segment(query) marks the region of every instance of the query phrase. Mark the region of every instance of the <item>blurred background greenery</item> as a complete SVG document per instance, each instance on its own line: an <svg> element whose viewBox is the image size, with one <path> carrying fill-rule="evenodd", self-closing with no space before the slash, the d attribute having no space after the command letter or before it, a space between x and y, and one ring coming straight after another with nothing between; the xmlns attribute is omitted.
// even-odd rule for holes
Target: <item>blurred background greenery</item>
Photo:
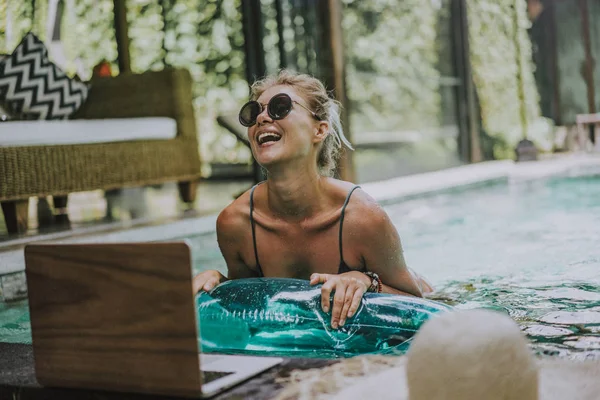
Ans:
<svg viewBox="0 0 600 400"><path fill-rule="evenodd" d="M458 22L455 0L342 0L342 30L345 49L347 94L352 141L358 145L356 159L361 165L378 164L370 170L358 168L359 181L382 179L423 169L435 169L468 161L460 152L460 132L464 127L465 110L461 106L460 90L465 90L465 77L472 77L483 158L512 158L516 144L526 132L545 143L551 140L552 120L541 117L528 29L530 25L526 0L466 0L468 48L457 47ZM194 78L195 107L198 119L201 159L206 166L216 163L251 163L251 154L233 135L217 124L216 117L222 114L235 114L248 95L241 0L127 0L131 63L134 72L174 66L188 68ZM315 0L262 0L263 44L267 73L284 67L319 75L322 45L319 41L319 18ZM85 80L90 78L94 66L104 59L110 62L114 73L118 73L117 52L112 12L113 0L64 0L61 24L61 45L53 51L61 57L63 69ZM0 53L10 53L26 32L31 30L47 41L49 1L21 1L5 0L0 2ZM464 51L472 75L464 75L460 51Z"/></svg>

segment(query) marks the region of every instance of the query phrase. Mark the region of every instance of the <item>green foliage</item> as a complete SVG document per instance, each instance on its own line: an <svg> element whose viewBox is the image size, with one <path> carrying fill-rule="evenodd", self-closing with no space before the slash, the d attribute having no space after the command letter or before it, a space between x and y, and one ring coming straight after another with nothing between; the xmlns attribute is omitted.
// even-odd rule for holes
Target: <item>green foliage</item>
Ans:
<svg viewBox="0 0 600 400"><path fill-rule="evenodd" d="M235 113L248 96L248 89L245 78L243 46L244 41L239 0L131 0L128 10L129 13L132 69L137 72L167 66L182 67L188 69L194 78L194 104L198 121L201 158L207 164L211 162L249 162L250 154L246 148L235 140L234 136L218 126L216 122L217 115L225 113Z"/></svg>
<svg viewBox="0 0 600 400"><path fill-rule="evenodd" d="M343 28L346 51L348 96L350 100L351 126L354 137L372 132L424 131L455 123L448 115L454 112L451 88L442 83L451 74L450 27L440 21L447 21L450 0L343 0ZM136 72L173 66L188 68L194 78L194 104L198 120L201 157L204 163L250 161L250 152L215 123L218 114L235 113L248 96L243 50L244 41L241 17L241 0L127 0L132 70ZM540 114L531 58L531 44L527 35L528 22L525 0L467 0L468 7L471 59L476 87L481 107L484 129L489 134L495 157L512 157L512 147L523 136L523 121L531 132ZM62 23L62 36L68 72L88 80L94 66L103 59L110 62L114 72L118 72L112 0L65 0L65 10ZM315 70L313 28L315 18L314 11L299 10L293 1L282 1L286 61L291 68L311 73ZM48 1L38 1L26 1L0 1L0 52L11 52L26 32L32 29L44 40ZM272 72L281 65L274 0L262 0L265 36L264 45L268 70ZM521 51L522 93L518 90L517 47ZM520 98L522 102L525 119L520 120ZM515 5L518 17L516 31L513 18Z"/></svg>
<svg viewBox="0 0 600 400"><path fill-rule="evenodd" d="M535 123L540 117L539 101L533 73L532 49L527 30L530 23L527 16L526 2L518 0L467 0L469 24L470 56L475 84L481 108L481 113L484 129L495 141L494 156L498 158L511 158L514 154L514 147L521 138L530 132L527 127L539 125ZM519 82L519 60L520 63L522 82ZM519 84L523 84L521 94Z"/></svg>
<svg viewBox="0 0 600 400"><path fill-rule="evenodd" d="M32 7L33 15L32 22L32 26L31 30L43 41L47 40L46 24L48 17L48 0L44 1L36 0L35 3L35 8Z"/></svg>
<svg viewBox="0 0 600 400"><path fill-rule="evenodd" d="M149 70L156 70L164 68L165 64L166 50L162 47L165 40L165 22L163 18L163 8L159 3L166 3L152 0L128 0L127 6L129 29L130 47L131 67L134 72L141 72Z"/></svg>
<svg viewBox="0 0 600 400"><path fill-rule="evenodd" d="M0 54L4 54L8 52L7 45L7 37L6 39L7 30L6 25L8 21L7 15L8 7L8 2L2 1L0 4Z"/></svg>
<svg viewBox="0 0 600 400"><path fill-rule="evenodd" d="M118 74L117 52L113 22L113 0L66 0L65 9L61 25L61 38L67 60L67 67L69 74L77 73L81 79L87 80L91 77L93 67L103 60L110 62L114 72Z"/></svg>
<svg viewBox="0 0 600 400"><path fill-rule="evenodd" d="M33 9L30 1L2 1L0 4L0 18L3 32L0 36L0 45L1 43L0 53L10 54L14 48L18 45L24 35L32 29L32 23Z"/></svg>
<svg viewBox="0 0 600 400"><path fill-rule="evenodd" d="M395 1L389 0L344 0L344 10L343 27L346 46L348 95L351 102L351 124L354 136L374 131L401 131L438 125L440 112L440 74L437 68L438 59L437 44L437 22L440 10L439 2L416 0Z"/></svg>

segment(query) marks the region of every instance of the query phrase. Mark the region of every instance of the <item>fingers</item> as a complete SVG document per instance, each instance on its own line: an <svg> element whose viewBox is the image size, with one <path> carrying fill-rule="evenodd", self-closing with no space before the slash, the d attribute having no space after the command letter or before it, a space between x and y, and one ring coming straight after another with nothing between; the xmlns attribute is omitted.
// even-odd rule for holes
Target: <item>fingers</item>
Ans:
<svg viewBox="0 0 600 400"><path fill-rule="evenodd" d="M321 274L315 273L311 275L310 280L310 285L314 285L327 282L328 279L330 275L328 274Z"/></svg>
<svg viewBox="0 0 600 400"><path fill-rule="evenodd" d="M320 283L324 284L321 289L321 305L323 312L328 312L330 308L330 298L332 290L335 288L335 282L329 279L331 275L329 274L320 274L316 273L311 275L310 280L310 285L315 285Z"/></svg>
<svg viewBox="0 0 600 400"><path fill-rule="evenodd" d="M333 300L332 315L331 324L332 328L337 329L341 318L341 312L343 308L346 296L346 292L347 286L343 280L337 280L335 287L334 302Z"/></svg>
<svg viewBox="0 0 600 400"><path fill-rule="evenodd" d="M203 290L207 292L211 290L220 283L218 278L211 278L207 280L202 287Z"/></svg>
<svg viewBox="0 0 600 400"><path fill-rule="evenodd" d="M201 275L199 275L195 277L194 278L192 282L193 290L194 295L200 291L206 282L205 281Z"/></svg>
<svg viewBox="0 0 600 400"><path fill-rule="evenodd" d="M220 283L220 278L210 271L208 271L199 274L193 278L192 286L194 295L202 290L207 291L207 292L211 290Z"/></svg>
<svg viewBox="0 0 600 400"><path fill-rule="evenodd" d="M365 293L364 286L357 282L353 284L348 285L345 296L344 303L344 307L341 313L340 320L340 326L344 326L346 318L350 318L355 315L364 294Z"/></svg>
<svg viewBox="0 0 600 400"><path fill-rule="evenodd" d="M344 326L346 318L349 317L348 313L352 303L354 295L358 288L356 285L348 285L345 294L343 302L343 306L340 315L340 319L339 326Z"/></svg>
<svg viewBox="0 0 600 400"><path fill-rule="evenodd" d="M330 298L332 290L335 288L335 280L332 280L325 282L321 288L321 304L323 312L327 313L329 311L330 307Z"/></svg>
<svg viewBox="0 0 600 400"><path fill-rule="evenodd" d="M310 284L314 285L319 283L323 283L321 290L321 305L323 312L327 313L331 308L331 327L335 329L344 325L347 318L354 316L359 306L365 291L364 284L354 278L349 279L348 277L342 278L338 275L322 274L312 274L310 278ZM334 290L335 292L332 306L331 302L331 295Z"/></svg>
<svg viewBox="0 0 600 400"><path fill-rule="evenodd" d="M356 311L357 311L361 301L364 294L364 293L363 289L359 287L354 292L352 299L351 305L348 312L348 318L350 318L355 315Z"/></svg>

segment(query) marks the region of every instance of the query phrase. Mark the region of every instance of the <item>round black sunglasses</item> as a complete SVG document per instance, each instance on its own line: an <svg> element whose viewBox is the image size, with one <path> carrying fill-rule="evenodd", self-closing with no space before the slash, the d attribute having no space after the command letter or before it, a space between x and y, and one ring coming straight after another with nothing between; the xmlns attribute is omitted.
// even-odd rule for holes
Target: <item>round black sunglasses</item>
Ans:
<svg viewBox="0 0 600 400"><path fill-rule="evenodd" d="M276 120L280 120L286 117L292 110L293 103L297 104L308 111L315 119L320 120L316 113L312 111L300 103L294 100L292 100L290 96L284 93L280 93L272 97L267 105L267 112L271 119ZM263 104L256 101L248 101L241 109L239 115L239 120L242 125L249 128L255 124L259 115L264 111Z"/></svg>

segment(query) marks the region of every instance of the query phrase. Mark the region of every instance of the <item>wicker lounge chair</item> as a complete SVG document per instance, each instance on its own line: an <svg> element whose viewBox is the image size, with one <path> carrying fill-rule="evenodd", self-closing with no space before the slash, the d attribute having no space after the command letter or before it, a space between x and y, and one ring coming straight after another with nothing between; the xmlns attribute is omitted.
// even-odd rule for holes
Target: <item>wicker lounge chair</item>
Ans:
<svg viewBox="0 0 600 400"><path fill-rule="evenodd" d="M150 185L171 181L179 181L180 197L187 203L195 201L196 183L200 177L200 161L196 125L192 101L192 78L187 70L170 68L160 71L150 71L139 74L123 74L116 77L93 79L89 98L71 119L97 119L151 117L168 117L176 121L176 136L171 140L138 140L81 144L4 147L0 144L0 199L9 233L22 232L27 229L28 198L36 196L54 196L55 201L66 206L66 196L72 192L115 189L126 187Z"/></svg>

